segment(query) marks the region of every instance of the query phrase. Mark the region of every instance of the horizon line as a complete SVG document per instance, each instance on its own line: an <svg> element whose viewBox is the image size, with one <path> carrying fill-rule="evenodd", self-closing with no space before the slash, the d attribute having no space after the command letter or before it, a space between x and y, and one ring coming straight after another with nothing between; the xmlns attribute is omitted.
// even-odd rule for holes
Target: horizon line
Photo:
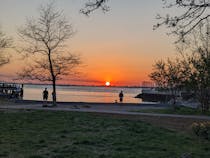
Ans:
<svg viewBox="0 0 210 158"><path fill-rule="evenodd" d="M112 85L108 86L104 85L100 84L102 85L88 85L80 84L82 85L78 84L56 84L56 86L76 86L91 87L107 87L107 88L111 87L115 87L130 88L146 88L153 87L155 86L151 86L135 85L118 85L120 86L116 85ZM25 82L27 83L21 82L3 82L5 81L1 82L0 80L0 83L15 84L31 85L52 85L49 83L35 83Z"/></svg>

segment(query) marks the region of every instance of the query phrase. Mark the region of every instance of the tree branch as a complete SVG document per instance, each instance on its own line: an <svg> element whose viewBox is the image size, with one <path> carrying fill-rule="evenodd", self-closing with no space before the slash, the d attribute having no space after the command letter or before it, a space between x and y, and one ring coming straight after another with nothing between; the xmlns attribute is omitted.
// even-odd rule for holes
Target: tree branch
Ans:
<svg viewBox="0 0 210 158"><path fill-rule="evenodd" d="M90 1L85 3L85 7L84 8L80 10L80 12L88 16L89 16L90 13L100 8L101 8L103 12L105 12L109 11L109 7L105 4L108 0L90 0L92 1L88 0Z"/></svg>

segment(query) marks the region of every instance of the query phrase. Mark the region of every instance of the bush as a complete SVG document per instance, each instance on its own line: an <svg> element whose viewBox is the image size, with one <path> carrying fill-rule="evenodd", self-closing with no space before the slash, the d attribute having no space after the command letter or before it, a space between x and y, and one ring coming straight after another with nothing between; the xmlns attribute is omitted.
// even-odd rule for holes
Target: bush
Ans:
<svg viewBox="0 0 210 158"><path fill-rule="evenodd" d="M198 122L198 123L196 122L192 124L192 130L194 133L195 134L199 137L209 140L210 140L210 121L206 122Z"/></svg>

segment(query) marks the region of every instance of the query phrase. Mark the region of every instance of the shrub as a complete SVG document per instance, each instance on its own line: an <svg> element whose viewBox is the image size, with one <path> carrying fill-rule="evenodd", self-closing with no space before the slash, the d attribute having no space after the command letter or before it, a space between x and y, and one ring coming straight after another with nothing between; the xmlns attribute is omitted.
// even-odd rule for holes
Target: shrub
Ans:
<svg viewBox="0 0 210 158"><path fill-rule="evenodd" d="M206 122L196 122L192 124L192 129L193 133L200 137L205 139L210 140L210 121Z"/></svg>

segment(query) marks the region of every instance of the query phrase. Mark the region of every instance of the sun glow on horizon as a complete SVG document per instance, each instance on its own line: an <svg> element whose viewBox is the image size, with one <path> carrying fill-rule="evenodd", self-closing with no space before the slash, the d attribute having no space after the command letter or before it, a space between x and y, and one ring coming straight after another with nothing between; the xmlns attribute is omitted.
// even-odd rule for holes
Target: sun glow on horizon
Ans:
<svg viewBox="0 0 210 158"><path fill-rule="evenodd" d="M105 84L107 87L110 86L110 82L106 81Z"/></svg>

